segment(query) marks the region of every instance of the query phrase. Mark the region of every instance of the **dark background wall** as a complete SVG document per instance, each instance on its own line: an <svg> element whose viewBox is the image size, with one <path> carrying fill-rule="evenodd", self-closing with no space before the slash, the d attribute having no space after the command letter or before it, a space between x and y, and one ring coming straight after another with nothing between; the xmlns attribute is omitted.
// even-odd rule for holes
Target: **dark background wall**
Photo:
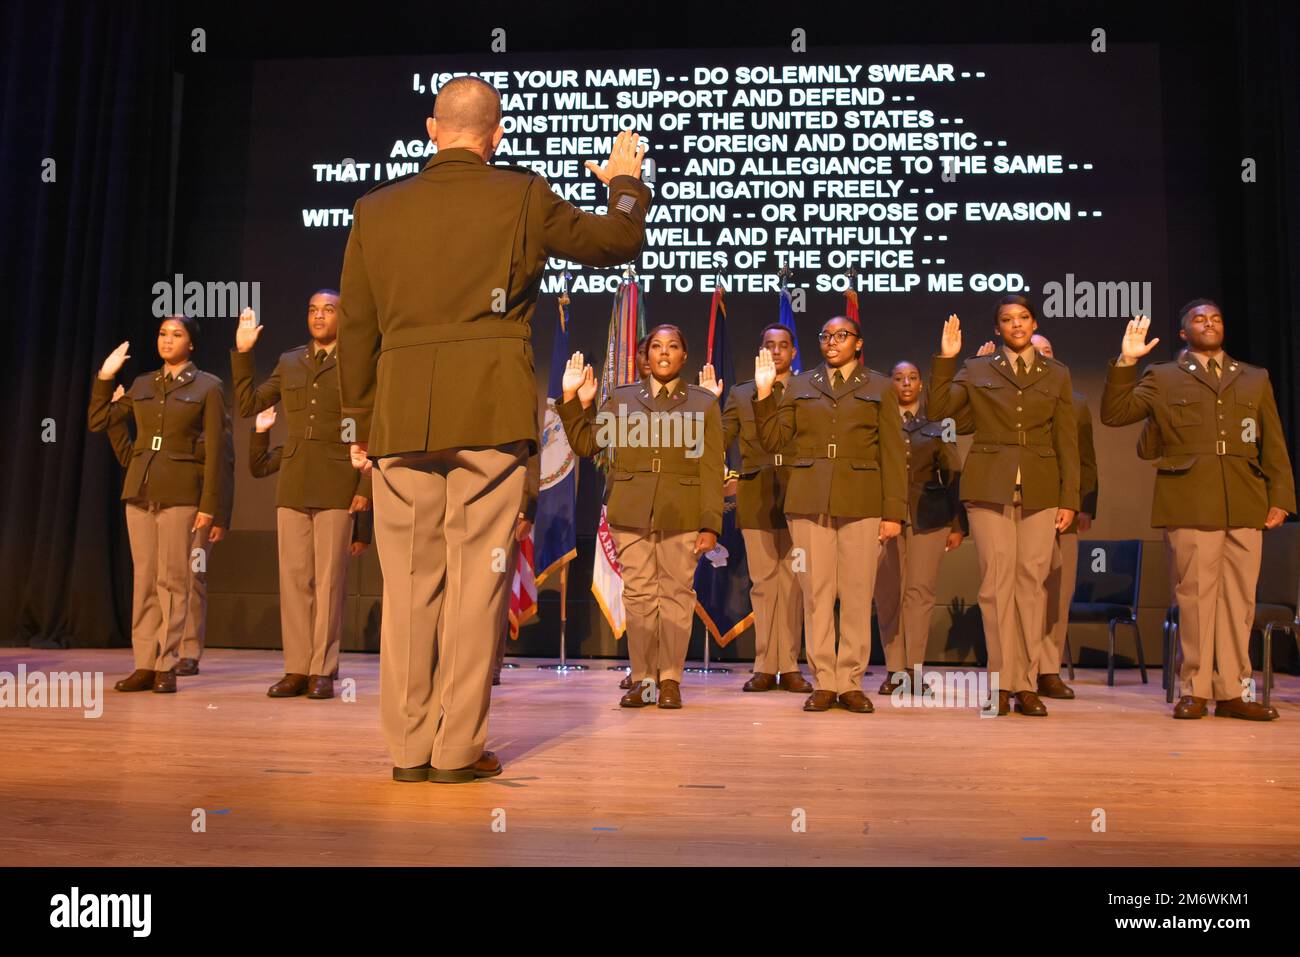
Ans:
<svg viewBox="0 0 1300 957"><path fill-rule="evenodd" d="M1219 298L1230 321L1229 351L1270 370L1294 460L1300 418L1297 239L1300 217L1295 158L1300 141L1296 7L1286 2L1138 7L1130 4L948 4L789 12L785 6L759 17L752 2L628 9L543 6L467 10L421 4L368 9L315 5L17 2L6 5L0 62L0 164L5 185L0 251L7 283L3 388L12 417L0 509L0 642L92 645L124 644L128 633L130 564L119 503L120 474L102 438L85 434L85 390L103 355L122 339L151 340L151 283L176 271L217 277L241 275L245 225L227 212L245 200L250 65L257 60L483 50L493 27L506 27L512 51L565 49L767 47L785 43L792 26L807 28L810 44L1081 43L1100 25L1112 42L1155 42L1160 49L1160 89L1164 176L1170 301L1156 304L1165 343L1174 340L1172 308L1195 293ZM271 645L278 638L273 536L243 502L230 540L213 553L212 643ZM1132 441L1126 430L1098 430L1105 505L1096 537L1153 536L1146 523L1151 475L1129 470ZM571 652L614 653L587 598L592 540L585 538L570 582ZM374 646L378 576L372 552L354 570L350 647ZM555 593L543 597L543 624L525 631L523 653L555 653ZM944 595L969 600L972 556L959 553L945 567ZM1151 548L1144 603L1155 609L1166 602L1160 548ZM229 336L208 334L197 356L198 365L224 374ZM968 632L957 626L930 649L959 660L974 652ZM1245 156L1258 161L1258 182L1243 185L1239 172ZM55 183L41 183L41 161L50 156L58 163ZM579 529L594 525L593 497L586 494ZM206 32L206 53L191 53L191 30ZM318 285L334 284L338 264L324 264ZM45 418L56 423L57 442L40 440ZM746 636L727 651L743 657L753 645ZM584 467L583 488L598 488L597 476ZM311 120L323 128L339 120L325 113ZM544 361L550 339L539 337L537 355ZM242 471L245 428L236 433Z"/></svg>

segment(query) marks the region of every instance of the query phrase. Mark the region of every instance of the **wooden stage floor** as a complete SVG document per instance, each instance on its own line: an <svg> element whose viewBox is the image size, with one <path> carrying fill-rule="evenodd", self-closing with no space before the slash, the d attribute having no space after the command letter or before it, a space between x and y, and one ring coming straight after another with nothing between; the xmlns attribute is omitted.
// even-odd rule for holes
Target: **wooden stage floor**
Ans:
<svg viewBox="0 0 1300 957"><path fill-rule="evenodd" d="M357 701L271 700L263 692L282 672L278 652L210 649L198 677L182 678L176 696L116 693L110 686L130 670L129 650L0 650L0 670L104 670L104 714L89 720L78 710L0 708L0 855L8 865L1013 865L1294 865L1300 862L1300 678L1279 675L1273 699L1283 718L1268 725L1228 719L1172 721L1155 669L1146 687L1128 670L1108 689L1101 671L1079 671L1076 701L1049 702L1049 718L980 719L973 710L899 709L873 693L876 714L804 714L801 694L741 694L745 673L686 677L683 711L618 709L617 674L598 661L586 672L557 675L523 659L496 690L488 742L506 764L499 778L458 786L393 783L377 720L377 656L345 654L341 674L356 681ZM195 808L206 809L206 833L190 829ZM1105 832L1093 831L1095 808L1105 811ZM864 683L873 692L882 678L878 666ZM807 829L792 829L801 808Z"/></svg>

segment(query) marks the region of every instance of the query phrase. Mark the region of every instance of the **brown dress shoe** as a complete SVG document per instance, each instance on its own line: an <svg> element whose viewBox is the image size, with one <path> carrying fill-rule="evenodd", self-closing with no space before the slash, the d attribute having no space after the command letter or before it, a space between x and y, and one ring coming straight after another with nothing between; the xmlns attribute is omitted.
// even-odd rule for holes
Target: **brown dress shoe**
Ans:
<svg viewBox="0 0 1300 957"><path fill-rule="evenodd" d="M659 684L657 707L664 709L682 709L682 704L679 682L671 679L664 679Z"/></svg>
<svg viewBox="0 0 1300 957"><path fill-rule="evenodd" d="M869 698L859 689L838 695L838 702L849 711L856 713L871 713L875 710Z"/></svg>
<svg viewBox="0 0 1300 957"><path fill-rule="evenodd" d="M1277 719L1280 715L1276 709L1256 701L1247 702L1239 698L1216 700L1215 716L1230 717L1258 721L1268 721Z"/></svg>
<svg viewBox="0 0 1300 957"><path fill-rule="evenodd" d="M130 676L115 683L115 690L122 692L128 692L147 691L152 689L155 678L155 671L146 669L136 669Z"/></svg>
<svg viewBox="0 0 1300 957"><path fill-rule="evenodd" d="M1010 691L998 691L998 705L997 716L1007 716L1010 712Z"/></svg>
<svg viewBox="0 0 1300 957"><path fill-rule="evenodd" d="M308 680L307 697L311 699L328 699L334 697L333 680L327 675L311 675Z"/></svg>
<svg viewBox="0 0 1300 957"><path fill-rule="evenodd" d="M339 674L339 669L336 667L329 676L331 680L338 680Z"/></svg>
<svg viewBox="0 0 1300 957"><path fill-rule="evenodd" d="M478 779L496 776L502 774L502 766L494 752L484 751L480 758L471 765L456 769L439 769L430 767L427 773L427 780L432 783L467 783Z"/></svg>
<svg viewBox="0 0 1300 957"><path fill-rule="evenodd" d="M174 669L176 676L191 676L199 674L199 663L198 659L190 658L180 658Z"/></svg>
<svg viewBox="0 0 1300 957"><path fill-rule="evenodd" d="M803 706L803 711L814 712L828 712L836 700L836 694L831 691L814 690L806 700Z"/></svg>
<svg viewBox="0 0 1300 957"><path fill-rule="evenodd" d="M407 768L403 768L394 766L392 770L393 780L399 782L427 782L429 776L430 766L429 762L419 766Z"/></svg>
<svg viewBox="0 0 1300 957"><path fill-rule="evenodd" d="M809 693L814 690L813 686L798 670L781 674L777 682L777 687L788 692Z"/></svg>
<svg viewBox="0 0 1300 957"><path fill-rule="evenodd" d="M747 692L766 692L772 690L777 686L777 675L769 673L755 672L746 682L742 687L742 691Z"/></svg>
<svg viewBox="0 0 1300 957"><path fill-rule="evenodd" d="M888 675L878 689L878 694L886 696L890 696L900 687L905 683L901 680L895 682L892 677Z"/></svg>
<svg viewBox="0 0 1300 957"><path fill-rule="evenodd" d="M1048 712L1044 704L1035 692L1021 691L1015 693L1016 703L1016 711L1027 716L1047 716Z"/></svg>
<svg viewBox="0 0 1300 957"><path fill-rule="evenodd" d="M1039 696L1057 699L1075 699L1075 692L1057 675L1047 675L1038 677L1037 684L1037 692Z"/></svg>
<svg viewBox="0 0 1300 957"><path fill-rule="evenodd" d="M1203 717L1208 713L1207 706L1207 699L1189 695L1183 695L1174 708L1173 717L1177 719L1198 719Z"/></svg>
<svg viewBox="0 0 1300 957"><path fill-rule="evenodd" d="M166 671L155 672L155 676L152 691L156 693L175 693L177 690L175 669L170 669Z"/></svg>
<svg viewBox="0 0 1300 957"><path fill-rule="evenodd" d="M654 681L647 679L645 683L639 682L623 695L619 703L621 707L632 708L639 708L653 705L657 702L658 691Z"/></svg>
<svg viewBox="0 0 1300 957"><path fill-rule="evenodd" d="M632 687L630 673L627 673L619 683L619 688L623 690L628 690Z"/></svg>
<svg viewBox="0 0 1300 957"><path fill-rule="evenodd" d="M308 686L308 676L303 674L287 673L276 683L268 689L267 696L275 698L279 698L299 696L306 693Z"/></svg>

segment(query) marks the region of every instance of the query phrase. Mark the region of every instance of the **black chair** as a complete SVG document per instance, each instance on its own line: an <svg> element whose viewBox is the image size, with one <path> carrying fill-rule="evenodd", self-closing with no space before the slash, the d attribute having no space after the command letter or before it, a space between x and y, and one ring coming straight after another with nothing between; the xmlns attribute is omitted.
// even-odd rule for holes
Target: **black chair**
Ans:
<svg viewBox="0 0 1300 957"><path fill-rule="evenodd" d="M1108 626L1108 685L1113 686L1117 626L1126 625L1133 629L1142 683L1148 683L1148 679L1138 619L1142 552L1142 540L1079 540L1078 571L1076 588L1070 607L1070 621L1075 622L1106 622ZM1099 549L1104 560L1100 569L1094 570Z"/></svg>
<svg viewBox="0 0 1300 957"><path fill-rule="evenodd" d="M1272 636L1275 631L1287 631L1300 646L1300 523L1289 523L1263 533L1262 562L1257 585L1254 625L1262 630L1263 693L1262 704L1269 706L1272 684Z"/></svg>

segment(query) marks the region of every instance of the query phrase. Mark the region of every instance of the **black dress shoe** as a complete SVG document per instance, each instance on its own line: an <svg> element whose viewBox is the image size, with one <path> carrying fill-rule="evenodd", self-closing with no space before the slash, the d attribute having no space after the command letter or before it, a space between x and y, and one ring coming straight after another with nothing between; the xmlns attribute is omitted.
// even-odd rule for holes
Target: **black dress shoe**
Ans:
<svg viewBox="0 0 1300 957"><path fill-rule="evenodd" d="M176 676L191 676L199 674L199 663L198 659L190 658L180 658L174 669Z"/></svg>
<svg viewBox="0 0 1300 957"><path fill-rule="evenodd" d="M124 679L117 681L114 689L121 692L131 692L148 691L152 689L155 678L155 671L147 669L135 669L131 675Z"/></svg>
<svg viewBox="0 0 1300 957"><path fill-rule="evenodd" d="M419 766L407 768L393 767L392 772L393 780L400 782L427 782L429 778L430 766L429 762Z"/></svg>
<svg viewBox="0 0 1300 957"><path fill-rule="evenodd" d="M1035 692L1021 691L1015 693L1016 703L1016 710L1020 713L1027 716L1047 716L1048 712L1044 704Z"/></svg>

